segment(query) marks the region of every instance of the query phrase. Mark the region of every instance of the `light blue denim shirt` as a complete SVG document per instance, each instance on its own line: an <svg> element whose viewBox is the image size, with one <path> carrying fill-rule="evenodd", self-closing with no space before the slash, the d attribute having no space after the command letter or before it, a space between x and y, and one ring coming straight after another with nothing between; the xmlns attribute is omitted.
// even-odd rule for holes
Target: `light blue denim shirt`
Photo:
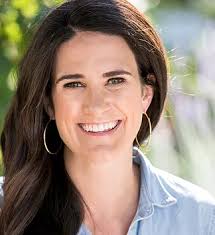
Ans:
<svg viewBox="0 0 215 235"><path fill-rule="evenodd" d="M140 165L141 175L141 179L139 201L138 208L132 222L131 223L127 235L205 235L215 235L215 200L208 192L193 184L171 174L154 167L142 152L137 148L133 146L133 162ZM93 235L83 223L80 229L78 235Z"/></svg>
<svg viewBox="0 0 215 235"><path fill-rule="evenodd" d="M205 190L191 183L171 174L157 168L153 166L147 158L138 148L134 147L133 150L133 162L139 164L141 173L139 202L137 210L132 222L131 223L127 235L207 235L215 235L215 199ZM83 223L77 235L92 235L92 234L84 223ZM0 179L0 186L3 184L3 176ZM0 189L0 194L4 195L1 187Z"/></svg>

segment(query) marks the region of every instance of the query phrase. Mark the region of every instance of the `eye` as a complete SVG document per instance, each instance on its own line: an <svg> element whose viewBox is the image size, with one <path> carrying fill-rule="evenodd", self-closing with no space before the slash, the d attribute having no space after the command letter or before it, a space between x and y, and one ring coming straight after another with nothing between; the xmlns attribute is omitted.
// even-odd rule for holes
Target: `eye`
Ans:
<svg viewBox="0 0 215 235"><path fill-rule="evenodd" d="M67 83L62 86L67 88L68 87L72 88L83 87L79 85L81 85L81 83L79 82L69 82L71 83Z"/></svg>
<svg viewBox="0 0 215 235"><path fill-rule="evenodd" d="M116 84L124 83L125 81L125 79L123 78L117 77L119 78L114 78L107 80L110 81L114 81L112 82L110 83L113 84L113 85Z"/></svg>
<svg viewBox="0 0 215 235"><path fill-rule="evenodd" d="M82 83L78 82L69 82L71 83L67 83L63 85L63 87L68 88L75 88L82 87ZM111 81L111 83L109 84L114 85L115 85L125 82L125 79L123 78L117 77L119 78L112 78L108 80L108 82Z"/></svg>

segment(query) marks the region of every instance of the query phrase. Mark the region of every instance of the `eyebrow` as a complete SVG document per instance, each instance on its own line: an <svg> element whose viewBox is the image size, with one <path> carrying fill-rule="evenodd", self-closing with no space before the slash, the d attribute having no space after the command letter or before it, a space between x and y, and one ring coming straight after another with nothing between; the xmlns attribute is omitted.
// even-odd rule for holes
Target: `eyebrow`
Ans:
<svg viewBox="0 0 215 235"><path fill-rule="evenodd" d="M103 79L104 78L120 75L128 75L132 76L133 75L129 72L124 70L115 70L113 71L107 72L102 75ZM57 79L56 84L63 80L68 79L76 79L85 78L84 75L80 74L76 73L78 74L70 74L64 75Z"/></svg>

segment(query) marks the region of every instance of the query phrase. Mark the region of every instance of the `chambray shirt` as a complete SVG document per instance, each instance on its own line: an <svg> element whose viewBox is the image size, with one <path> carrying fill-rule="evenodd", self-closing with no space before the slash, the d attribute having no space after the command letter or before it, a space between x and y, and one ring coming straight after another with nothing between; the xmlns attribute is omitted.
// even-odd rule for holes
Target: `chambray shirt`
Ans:
<svg viewBox="0 0 215 235"><path fill-rule="evenodd" d="M157 168L153 166L143 153L137 148L133 146L133 163L140 165L141 177L139 201L137 210L132 222L131 223L127 235L215 235L215 199L205 190L191 183L171 174ZM92 235L86 225L83 223L77 235Z"/></svg>
<svg viewBox="0 0 215 235"><path fill-rule="evenodd" d="M140 192L138 205L136 213L130 225L127 235L215 235L215 199L205 190L185 180L153 166L144 154L137 148L133 147L133 164L139 164L140 168ZM77 235L92 235L92 234L83 222ZM3 198L3 192L1 188L3 181L3 177L0 177L0 194Z"/></svg>

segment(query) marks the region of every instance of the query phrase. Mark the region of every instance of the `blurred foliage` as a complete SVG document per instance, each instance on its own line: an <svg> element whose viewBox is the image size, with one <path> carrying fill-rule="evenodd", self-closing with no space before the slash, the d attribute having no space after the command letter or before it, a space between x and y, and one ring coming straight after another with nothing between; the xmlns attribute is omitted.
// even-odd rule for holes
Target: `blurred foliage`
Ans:
<svg viewBox="0 0 215 235"><path fill-rule="evenodd" d="M154 163L158 166L178 175L191 180L205 187L215 194L211 181L214 176L212 167L214 162L211 160L214 153L213 140L214 136L210 130L214 133L215 111L215 99L212 93L207 92L211 85L204 91L199 88L199 66L200 62L194 50L187 52L186 56L177 54L179 48L175 48L172 44L164 40L166 46L168 50L168 55L170 60L171 74L169 97L164 115L157 129L153 135L152 149L148 154ZM5 115L8 109L12 95L16 87L16 83L17 79L15 73L16 67L29 43L33 32L42 18L47 14L49 9L54 7L63 2L62 0L14 0L0 1L0 132L1 132ZM129 0L134 4L142 8L153 21L156 26L161 22L163 18L168 18L170 14L178 10L186 12L194 12L209 19L215 19L215 1L207 0L138 0ZM207 133L197 130L202 123L191 118L198 116L198 113L203 114L199 109L196 115L193 103L194 99L201 103L204 99L204 109L208 110L205 116L204 123L209 123L209 130ZM158 30L165 39L165 25L161 26L159 24ZM205 155L204 164L199 164L199 160ZM205 169L204 177L198 174ZM173 38L175 31L172 31L172 35L167 37ZM0 174L2 174L2 165L0 165ZM157 13L164 12L162 17ZM179 26L179 31L184 31ZM182 39L177 38L177 43ZM182 21L179 17L176 21ZM168 32L174 29L168 28ZM201 37L201 31L197 36ZM179 96L175 99L175 95ZM179 99L181 103L177 103ZM190 25L190 22L185 23ZM189 104L189 106L184 105Z"/></svg>
<svg viewBox="0 0 215 235"><path fill-rule="evenodd" d="M9 1L0 1L0 133L3 126L4 118L9 106L11 98L16 87L16 79L17 81L15 70L27 46L27 43L30 41L32 33L40 20L48 11L51 8L63 2L62 0L13 0ZM0 156L1 158L1 151Z"/></svg>

